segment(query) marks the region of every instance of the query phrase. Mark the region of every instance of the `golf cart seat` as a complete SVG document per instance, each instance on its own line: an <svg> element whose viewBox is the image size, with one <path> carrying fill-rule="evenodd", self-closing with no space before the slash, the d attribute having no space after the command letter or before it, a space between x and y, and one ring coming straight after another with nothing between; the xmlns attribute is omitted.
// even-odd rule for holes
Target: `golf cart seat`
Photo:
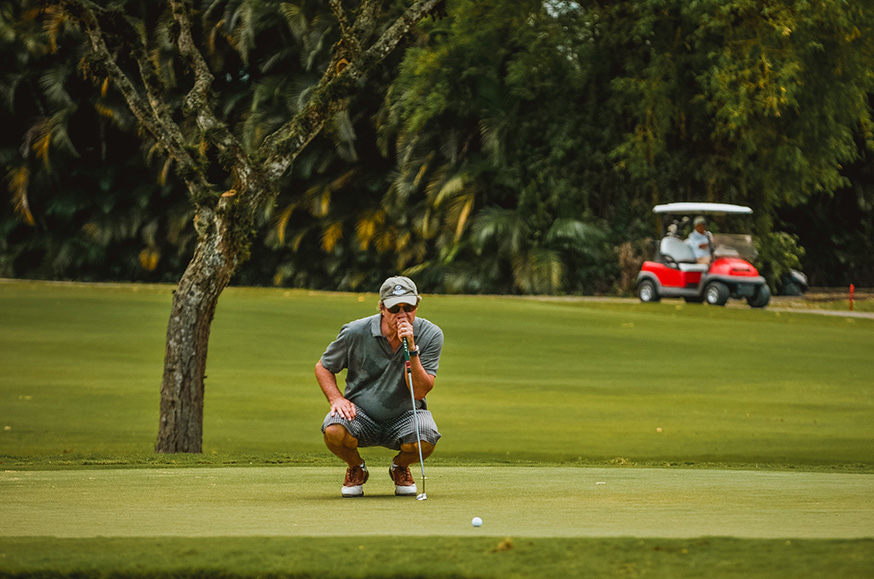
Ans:
<svg viewBox="0 0 874 579"><path fill-rule="evenodd" d="M679 269L684 272L696 272L694 271L706 272L709 268L709 264L698 264L692 248L681 239L674 237L666 237L661 240L660 247L660 252L667 261L672 264L676 264Z"/></svg>

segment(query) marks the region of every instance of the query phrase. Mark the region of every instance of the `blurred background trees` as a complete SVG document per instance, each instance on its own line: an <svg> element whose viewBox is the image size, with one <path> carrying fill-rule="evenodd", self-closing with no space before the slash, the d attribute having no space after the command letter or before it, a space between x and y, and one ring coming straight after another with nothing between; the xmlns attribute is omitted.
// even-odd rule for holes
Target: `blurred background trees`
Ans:
<svg viewBox="0 0 874 579"><path fill-rule="evenodd" d="M689 200L741 203L753 207L763 269L778 290L782 271L800 264L814 286L874 285L874 190L871 101L874 64L874 8L867 3L732 0L589 2L562 0L447 0L445 17L425 21L402 54L392 57L293 165L277 201L259 216L259 237L233 283L370 291L388 274L406 271L431 292L592 294L625 292L656 231L653 204ZM39 2L0 2L0 49L4 54L0 146L7 198L0 206L0 277L177 282L190 258L195 237L187 195L163 159L137 134L137 127L113 86L84 78L81 56L43 26ZM292 117L332 57L339 31L327 3L314 0L279 2L228 0L197 3L202 27L213 32L211 64L223 110L229 111L243 134L254 143ZM384 10L399 10L403 0L385 1ZM127 2L129 9L145 10L148 3Z"/></svg>

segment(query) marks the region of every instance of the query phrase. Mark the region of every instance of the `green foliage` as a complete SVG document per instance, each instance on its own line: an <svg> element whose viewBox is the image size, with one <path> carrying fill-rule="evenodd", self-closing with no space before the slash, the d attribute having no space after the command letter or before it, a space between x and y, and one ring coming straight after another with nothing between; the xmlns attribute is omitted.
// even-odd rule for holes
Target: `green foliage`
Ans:
<svg viewBox="0 0 874 579"><path fill-rule="evenodd" d="M180 125L197 165L218 179L218 190L194 191L190 197L178 180L192 177L192 167L179 166L165 158L165 146L136 126L119 92L102 75L100 62L82 57L80 30L70 25L60 10L32 11L30 1L13 8L5 4L5 24L17 33L7 35L4 52L17 54L16 67L7 74L4 112L14 129L6 132L1 148L15 202L0 209L4 243L0 244L0 266L6 276L93 279L177 280L190 258L195 234L191 224L195 206L214 204L220 192L238 186L234 177L222 180L233 160L210 145L216 135L199 131L192 122ZM243 132L243 146L257 147L264 137L299 111L302 95L318 81L317 71L327 63L334 31L321 3L301 2L295 9L277 2L207 2L193 33L202 40L212 71L215 103L225 127ZM174 59L173 26L169 26L159 5L132 0L111 6L104 22L105 32L128 51L148 51L155 68L145 74L165 96L166 115L181 119L191 78ZM252 231L251 217L241 215L235 230L245 239ZM120 67L136 67L132 60L121 58ZM301 21L315 23L307 29ZM240 246L245 257L247 242ZM13 209L23 217L16 220Z"/></svg>
<svg viewBox="0 0 874 579"><path fill-rule="evenodd" d="M119 94L100 78L89 78L90 65L80 48L78 31L52 19L57 11L39 11L35 2L2 3L2 26L12 34L4 35L0 51L15 58L5 58L3 106L0 115L7 129L0 140L3 168L16 204L0 206L0 275L57 279L72 278L96 280L171 279L185 266L191 250L190 209L179 195L179 185L166 179L168 167L161 160L142 154L131 115Z"/></svg>
<svg viewBox="0 0 874 579"><path fill-rule="evenodd" d="M398 142L405 174L465 174L476 196L475 208L487 220L493 218L492 207L518 211L530 244L517 243L512 268L464 267L469 258L464 250L452 253L456 267L469 277L474 270L492 273L493 281L470 284L505 291L508 277L537 270L542 281L557 271L526 251L547 236L553 222L567 219L608 223L611 246L637 240L640 220L654 203L683 200L734 202L751 205L758 214L758 233L771 243L773 217L780 207L801 204L818 191L832 192L847 183L842 165L858 157L857 130L872 125L868 100L872 79L866 70L872 54L869 7L830 3L813 6L805 2L619 2L596 7L569 2L549 5L459 1L450 3L451 22L434 31L428 46L409 53L390 95L392 127L401 127ZM543 290L588 291L593 286L567 276L573 269L563 256L563 284L516 284L523 291ZM617 280L617 251L603 252L592 263L599 278ZM799 265L773 252L773 276ZM469 239L475 248L482 233L473 229ZM506 285L493 285L497 275Z"/></svg>
<svg viewBox="0 0 874 579"><path fill-rule="evenodd" d="M406 271L445 291L593 293L621 286L620 246L652 235L650 208L655 203L686 200L738 202L755 208L758 234L766 239L782 230L794 235L807 253L801 264L815 278L874 280L865 219L856 219L874 179L863 167L873 145L871 105L874 59L874 20L869 3L730 0L641 0L586 5L574 1L446 0L446 17L423 21L404 56L389 59L295 163L274 206L263 207L255 225L265 239L252 245L253 261L239 272L240 283L352 289L370 285L388 272ZM191 250L190 208L154 142L138 153L136 129L117 92L96 76L99 67L74 50L53 50L53 46L72 46L79 32L56 22L46 29L25 4L0 3L0 51L11 56L1 88L5 131L0 147L11 200L0 209L0 267L5 275L99 279L176 279ZM259 2L223 0L205 4L194 32L204 39L215 83L215 104L227 125L251 151L274 129L298 114L330 60L339 31L324 2ZM149 3L131 0L122 4L130 17L125 30L136 30L154 56L156 77L181 107L188 79L170 60L172 33ZM484 267L485 246L476 225L502 211L515 212L524 232L513 250ZM225 165L193 127L185 126L190 148L213 173ZM602 232L570 244L550 233L555 223L574 223ZM90 196L108 177L107 162L116 165L106 203L95 204ZM81 234L85 224L113 221L140 225L104 229L94 238ZM820 217L822 208L836 210L828 220L853 224L837 232ZM155 271L143 270L140 254L161 255ZM137 219L124 211L139 206Z"/></svg>
<svg viewBox="0 0 874 579"><path fill-rule="evenodd" d="M804 254L804 249L798 245L798 237L781 231L765 236L761 236L756 239L758 255L758 260L765 265L759 267L760 274L765 276L769 280L772 290L777 291L782 283L783 278L793 270L801 270L801 259Z"/></svg>
<svg viewBox="0 0 874 579"><path fill-rule="evenodd" d="M427 47L409 52L388 98L388 124L382 128L382 139L395 135L401 171L395 185L407 204L411 198L422 203L421 211L438 224L443 213L443 234L434 235L428 260L409 270L444 285L450 291L550 293L566 291L576 293L590 289L576 277L573 257L603 255L603 236L580 235L580 228L594 230L603 227L585 213L588 189L576 164L581 162L573 150L580 140L573 134L580 121L567 110L583 87L583 65L573 50L574 37L586 28L569 14L563 23L545 12L541 2L459 2L449 2L451 18L432 27ZM476 216L463 222L427 193L458 181L465 184L457 200Z"/></svg>
<svg viewBox="0 0 874 579"><path fill-rule="evenodd" d="M805 205L795 207L783 208L779 213L780 227L797 236L806 253L801 259L804 272L809 276L812 286L827 287L848 287L850 283L860 287L871 287L874 283L874 264L870 258L874 253L874 166L871 162L872 149L863 149L860 143L861 155L859 160L845 167L843 172L852 183L848 186L840 189L833 194L819 193L813 195Z"/></svg>
<svg viewBox="0 0 874 579"><path fill-rule="evenodd" d="M703 2L680 3L665 11L659 2L615 5L612 18L632 20L627 27L635 32L618 47L625 60L623 75L612 83L634 124L621 145L613 150L613 157L636 177L653 182L662 201L698 198L751 204L756 210L770 214L780 205L801 203L817 190L833 191L845 182L839 167L857 155L852 132L861 125L871 125L867 99L872 80L862 64L870 59L871 20L861 6L850 7L834 2L812 5L806 2ZM646 54L635 56L631 44L646 45ZM680 196L664 186L673 183ZM672 163L679 154L687 163Z"/></svg>

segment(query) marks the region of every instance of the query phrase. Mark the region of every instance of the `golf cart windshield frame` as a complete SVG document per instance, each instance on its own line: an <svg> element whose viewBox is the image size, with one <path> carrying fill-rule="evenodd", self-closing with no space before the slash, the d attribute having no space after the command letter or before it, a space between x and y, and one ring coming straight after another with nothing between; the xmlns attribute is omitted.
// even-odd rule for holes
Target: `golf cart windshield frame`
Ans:
<svg viewBox="0 0 874 579"><path fill-rule="evenodd" d="M730 204L714 203L682 202L657 205L653 208L653 212L657 214L677 214L681 215L696 214L703 214L722 215L726 214L747 215L754 213L751 208L744 206Z"/></svg>

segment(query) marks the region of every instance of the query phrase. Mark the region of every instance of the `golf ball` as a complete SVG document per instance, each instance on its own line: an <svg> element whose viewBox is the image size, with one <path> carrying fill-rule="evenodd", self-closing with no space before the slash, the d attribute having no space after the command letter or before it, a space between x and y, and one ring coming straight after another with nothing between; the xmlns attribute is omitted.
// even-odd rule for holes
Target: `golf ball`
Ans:
<svg viewBox="0 0 874 579"><path fill-rule="evenodd" d="M472 520L472 525L475 527L479 527L481 526L483 522L481 518L479 517L474 517Z"/></svg>

